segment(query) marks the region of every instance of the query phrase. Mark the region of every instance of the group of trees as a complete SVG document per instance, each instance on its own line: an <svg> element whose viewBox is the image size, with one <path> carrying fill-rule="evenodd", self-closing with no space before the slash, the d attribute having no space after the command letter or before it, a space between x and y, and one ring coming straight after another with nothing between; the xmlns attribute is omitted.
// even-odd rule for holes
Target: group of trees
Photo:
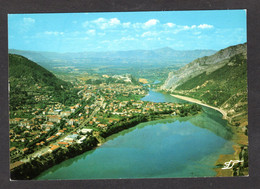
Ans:
<svg viewBox="0 0 260 189"><path fill-rule="evenodd" d="M100 135L105 138L111 135L119 132L128 128L135 126L139 123L143 122L148 121L148 116L140 114L138 114L129 118L125 118L121 119L118 123L108 126L107 130L105 131L101 131Z"/></svg>
<svg viewBox="0 0 260 189"><path fill-rule="evenodd" d="M163 110L165 111L159 112L149 112L151 113L147 115L143 114L135 114L131 117L127 118L126 117L119 119L121 120L117 123L112 125L108 125L107 129L105 131L101 131L101 133L100 135L105 138L115 133L119 132L123 130L134 126L138 124L139 123L147 121L154 118L157 118L157 115L162 114L169 114L173 113L174 110L168 109ZM198 113L202 109L200 105L194 104L189 105L183 106L178 108L180 116L182 117L190 115L194 115Z"/></svg>
<svg viewBox="0 0 260 189"><path fill-rule="evenodd" d="M248 147L244 146L241 146L241 150L239 154L239 159L244 161L239 163L233 166L233 175L236 176L244 176L244 172L248 173Z"/></svg>
<svg viewBox="0 0 260 189"><path fill-rule="evenodd" d="M194 115L198 113L200 110L201 112L202 107L201 106L196 104L191 104L193 105L183 106L182 106L178 108L179 112L179 113L181 117L188 116L188 114Z"/></svg>
<svg viewBox="0 0 260 189"><path fill-rule="evenodd" d="M79 98L77 94L79 91L79 89L76 89L72 87L71 88L67 88L64 90L58 90L54 91L54 101L59 102L65 105L66 106L70 106L75 104L78 103L79 99Z"/></svg>

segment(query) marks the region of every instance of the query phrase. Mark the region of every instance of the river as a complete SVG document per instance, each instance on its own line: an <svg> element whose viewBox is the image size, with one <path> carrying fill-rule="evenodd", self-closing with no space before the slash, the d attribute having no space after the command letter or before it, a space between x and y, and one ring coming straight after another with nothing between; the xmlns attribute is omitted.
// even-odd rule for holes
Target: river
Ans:
<svg viewBox="0 0 260 189"><path fill-rule="evenodd" d="M179 118L173 118L142 123L134 127L108 137L106 141L102 146L71 159L65 161L47 170L35 179L39 180L72 179L90 179L123 178L162 178L185 177L208 177L215 176L214 165L220 154L232 154L234 151L232 147L234 143L231 141L232 133L227 125L227 121L223 120L221 114L217 111L209 108L203 107L203 113L194 116ZM173 97L170 95L157 92L150 90L148 95L141 100L145 101L162 102L174 102L187 103L187 102Z"/></svg>

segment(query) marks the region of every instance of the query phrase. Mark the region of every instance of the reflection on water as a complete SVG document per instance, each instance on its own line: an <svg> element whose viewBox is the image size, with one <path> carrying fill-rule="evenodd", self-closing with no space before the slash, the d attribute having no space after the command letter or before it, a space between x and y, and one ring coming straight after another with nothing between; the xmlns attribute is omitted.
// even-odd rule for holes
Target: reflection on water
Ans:
<svg viewBox="0 0 260 189"><path fill-rule="evenodd" d="M195 116L191 116L182 118L176 118L176 120L180 120L187 121L187 120L196 126L207 129L219 136L227 140L231 140L233 134L230 127L227 126L227 121L222 119L222 114L219 112L213 109L206 107L202 106L203 110L203 113ZM150 90L149 95L145 96L147 97L142 98L143 101L162 102L187 103L191 103L184 100L179 99L174 97L169 94L160 93L152 90Z"/></svg>

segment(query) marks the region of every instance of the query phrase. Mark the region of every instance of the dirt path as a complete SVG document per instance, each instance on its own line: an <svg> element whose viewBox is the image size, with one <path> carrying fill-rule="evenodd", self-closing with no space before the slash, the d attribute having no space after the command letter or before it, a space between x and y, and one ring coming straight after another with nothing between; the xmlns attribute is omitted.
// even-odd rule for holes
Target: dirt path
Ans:
<svg viewBox="0 0 260 189"><path fill-rule="evenodd" d="M191 102L207 107L214 109L218 111L222 114L224 119L228 119L227 114L227 112L219 108L205 104L200 101L199 100L184 96L179 95L175 95L171 94L171 96L184 100Z"/></svg>

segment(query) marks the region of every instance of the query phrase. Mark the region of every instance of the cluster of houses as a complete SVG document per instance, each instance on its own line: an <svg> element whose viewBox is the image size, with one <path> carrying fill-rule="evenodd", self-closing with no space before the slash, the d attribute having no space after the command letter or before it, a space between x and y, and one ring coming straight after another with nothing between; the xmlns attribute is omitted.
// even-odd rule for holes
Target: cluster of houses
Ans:
<svg viewBox="0 0 260 189"><path fill-rule="evenodd" d="M10 138L11 146L10 150L11 158L16 159L19 155L22 156L28 152L28 148L24 147L22 149L20 143L34 143L35 140L34 149L40 149L44 147L49 146L48 150L37 155L55 152L60 149L69 147L73 143L82 143L88 138L87 136L93 131L90 128L102 129L103 130L117 122L124 117L130 117L135 114L147 114L153 112L162 112L166 110L170 110L174 111L176 108L176 104L172 103L155 103L151 102L137 101L130 98L134 95L144 96L147 92L143 87L138 85L112 84L104 84L97 85L85 84L81 86L75 86L80 89L79 94L79 101L86 101L92 98L94 101L90 104L84 104L79 103L71 107L67 107L61 103L49 104L44 109L36 108L28 109L34 117L31 119L18 117L10 119ZM50 136L47 134L63 122L63 127L58 129L55 133ZM80 127L85 120L88 120L85 127ZM38 140L43 135L48 137L41 141ZM120 100L121 96L125 98L125 100ZM82 111L78 112L79 107ZM70 114L74 116L69 118Z"/></svg>

